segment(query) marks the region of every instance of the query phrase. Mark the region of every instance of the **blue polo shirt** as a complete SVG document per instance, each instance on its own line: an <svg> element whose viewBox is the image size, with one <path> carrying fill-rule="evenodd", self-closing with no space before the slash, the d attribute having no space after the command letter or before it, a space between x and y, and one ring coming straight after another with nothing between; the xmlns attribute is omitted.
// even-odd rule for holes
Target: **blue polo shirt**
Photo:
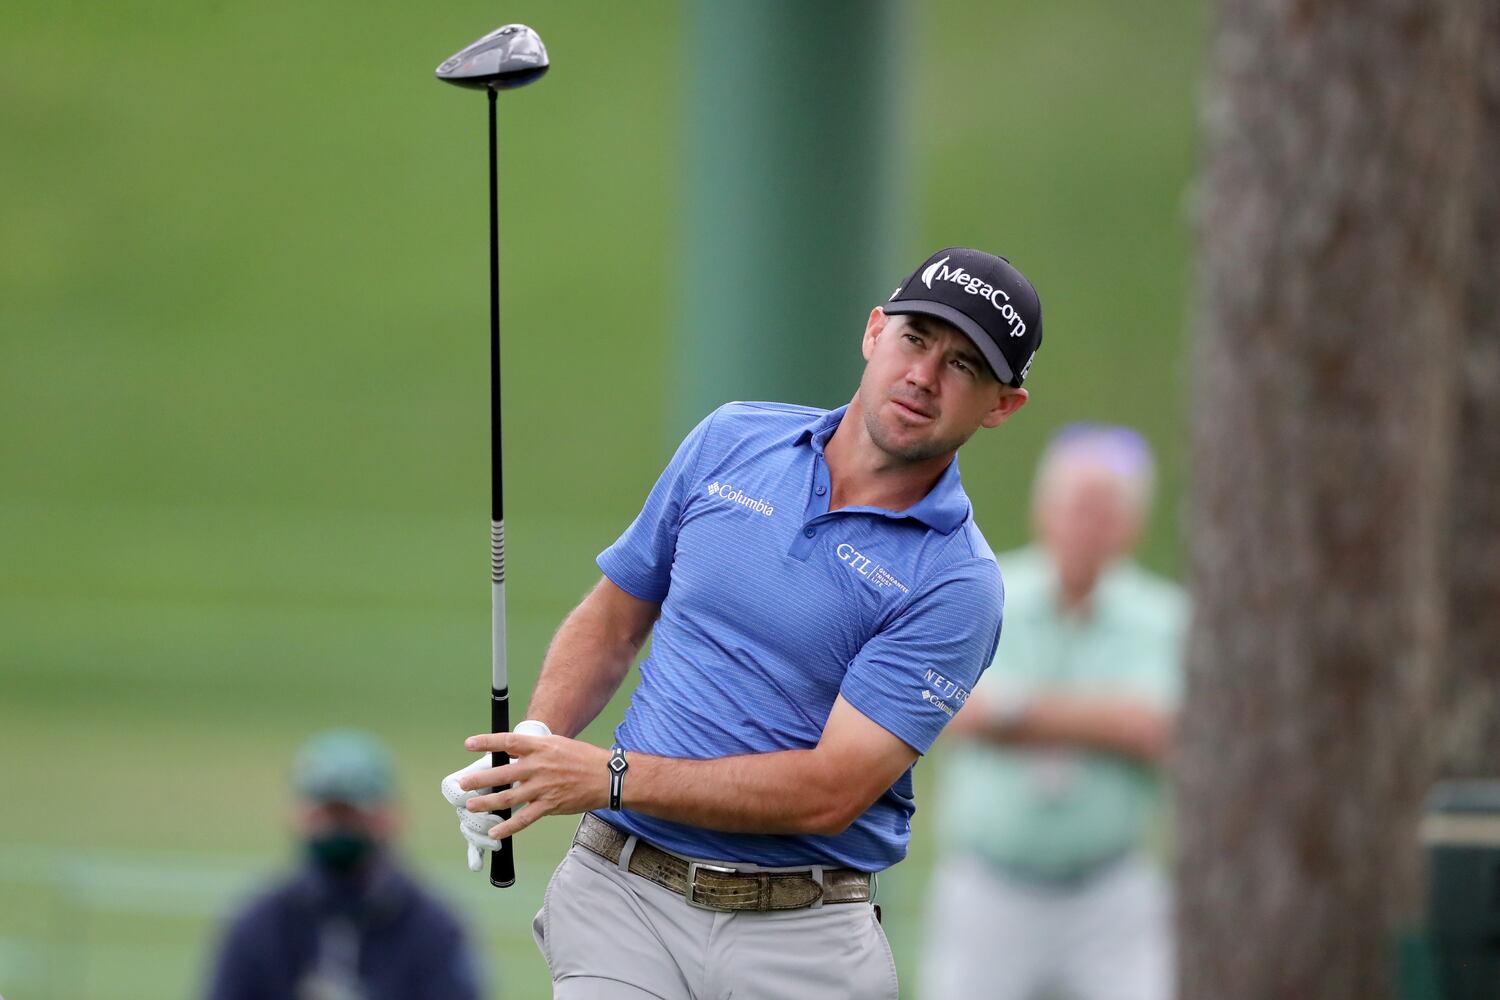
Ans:
<svg viewBox="0 0 1500 1000"><path fill-rule="evenodd" d="M1004 593L995 557L976 525L954 461L924 499L902 512L859 506L829 512L830 482L823 451L845 412L769 403L732 403L712 413L683 441L628 530L597 559L603 573L626 592L662 606L641 677L615 739L624 749L668 757L700 759L815 747L837 696L919 752L926 752L993 657L1000 629ZM905 857L914 805L910 769L839 836L733 834L701 829L625 810L599 813L603 819L665 848L685 855L774 866L831 865L877 872Z"/></svg>

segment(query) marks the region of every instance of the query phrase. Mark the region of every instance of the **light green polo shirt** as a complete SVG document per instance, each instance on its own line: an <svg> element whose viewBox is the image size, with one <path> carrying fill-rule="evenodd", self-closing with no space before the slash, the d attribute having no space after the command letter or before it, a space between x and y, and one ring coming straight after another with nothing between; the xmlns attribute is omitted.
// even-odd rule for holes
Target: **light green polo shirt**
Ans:
<svg viewBox="0 0 1500 1000"><path fill-rule="evenodd" d="M1139 845L1161 800L1160 770L1119 754L1081 749L1009 747L970 739L953 739L940 780L936 822L944 850L974 853L1023 876L1063 879ZM994 663L982 676L975 691L992 699L1045 694L1130 697L1172 711L1180 698L1181 654L1188 607L1180 587L1125 560L1108 569L1097 584L1088 617L1066 616L1058 608L1053 570L1045 552L1035 546L998 556L1006 591L1003 629Z"/></svg>

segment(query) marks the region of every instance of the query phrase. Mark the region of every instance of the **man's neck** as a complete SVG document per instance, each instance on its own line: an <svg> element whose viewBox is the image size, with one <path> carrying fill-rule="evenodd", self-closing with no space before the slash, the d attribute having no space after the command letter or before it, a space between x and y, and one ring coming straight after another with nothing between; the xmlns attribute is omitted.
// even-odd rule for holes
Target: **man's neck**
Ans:
<svg viewBox="0 0 1500 1000"><path fill-rule="evenodd" d="M1082 619L1092 617L1096 598L1101 583L1117 561L1117 557L1100 564L1090 572L1085 572L1070 578L1065 576L1055 564L1055 596L1058 608L1066 616Z"/></svg>
<svg viewBox="0 0 1500 1000"><path fill-rule="evenodd" d="M1070 587L1060 582L1057 592L1058 606L1065 616L1077 618L1087 618L1092 616L1092 602L1095 581L1090 581L1085 585Z"/></svg>
<svg viewBox="0 0 1500 1000"><path fill-rule="evenodd" d="M902 462L877 447L869 436L857 396L847 409L834 433L825 446L824 457L829 467L831 487L830 511L855 506L869 506L896 511L903 511L921 501L932 489L954 458L952 452L915 463Z"/></svg>

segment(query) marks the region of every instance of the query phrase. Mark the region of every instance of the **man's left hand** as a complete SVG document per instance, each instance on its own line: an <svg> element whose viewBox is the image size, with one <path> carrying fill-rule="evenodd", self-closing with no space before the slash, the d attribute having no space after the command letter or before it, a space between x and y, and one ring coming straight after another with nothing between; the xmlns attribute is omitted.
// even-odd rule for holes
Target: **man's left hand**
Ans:
<svg viewBox="0 0 1500 1000"><path fill-rule="evenodd" d="M487 836L487 831L492 825L491 818L468 812L464 805L476 794L459 787L464 776L488 767L488 758L479 757L465 767L448 775L442 780L441 789L444 798L456 809L460 824L460 832L467 844L467 866L471 872L482 871L484 854L499 849L499 842Z"/></svg>
<svg viewBox="0 0 1500 1000"><path fill-rule="evenodd" d="M462 807L470 813L490 813L500 809L521 807L508 819L488 829L488 836L497 841L523 830L542 816L576 814L608 806L610 751L583 742L556 735L542 736L512 733L475 734L464 743L467 750L477 752L503 751L515 759L501 767L460 771L459 786L465 792L524 782L524 792L515 788L469 797Z"/></svg>

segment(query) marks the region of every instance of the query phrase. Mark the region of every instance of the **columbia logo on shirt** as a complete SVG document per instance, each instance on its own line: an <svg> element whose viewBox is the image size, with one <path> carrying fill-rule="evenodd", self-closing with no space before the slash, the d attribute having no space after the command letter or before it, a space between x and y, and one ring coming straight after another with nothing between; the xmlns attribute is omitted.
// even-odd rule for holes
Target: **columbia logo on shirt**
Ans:
<svg viewBox="0 0 1500 1000"><path fill-rule="evenodd" d="M774 506L764 498L753 498L748 496L728 483L722 483L715 481L706 488L708 496L730 501L756 513L762 514L768 517L774 514Z"/></svg>
<svg viewBox="0 0 1500 1000"><path fill-rule="evenodd" d="M955 714L954 710L943 700L929 689L924 689L921 693L921 698L933 705L950 717Z"/></svg>

